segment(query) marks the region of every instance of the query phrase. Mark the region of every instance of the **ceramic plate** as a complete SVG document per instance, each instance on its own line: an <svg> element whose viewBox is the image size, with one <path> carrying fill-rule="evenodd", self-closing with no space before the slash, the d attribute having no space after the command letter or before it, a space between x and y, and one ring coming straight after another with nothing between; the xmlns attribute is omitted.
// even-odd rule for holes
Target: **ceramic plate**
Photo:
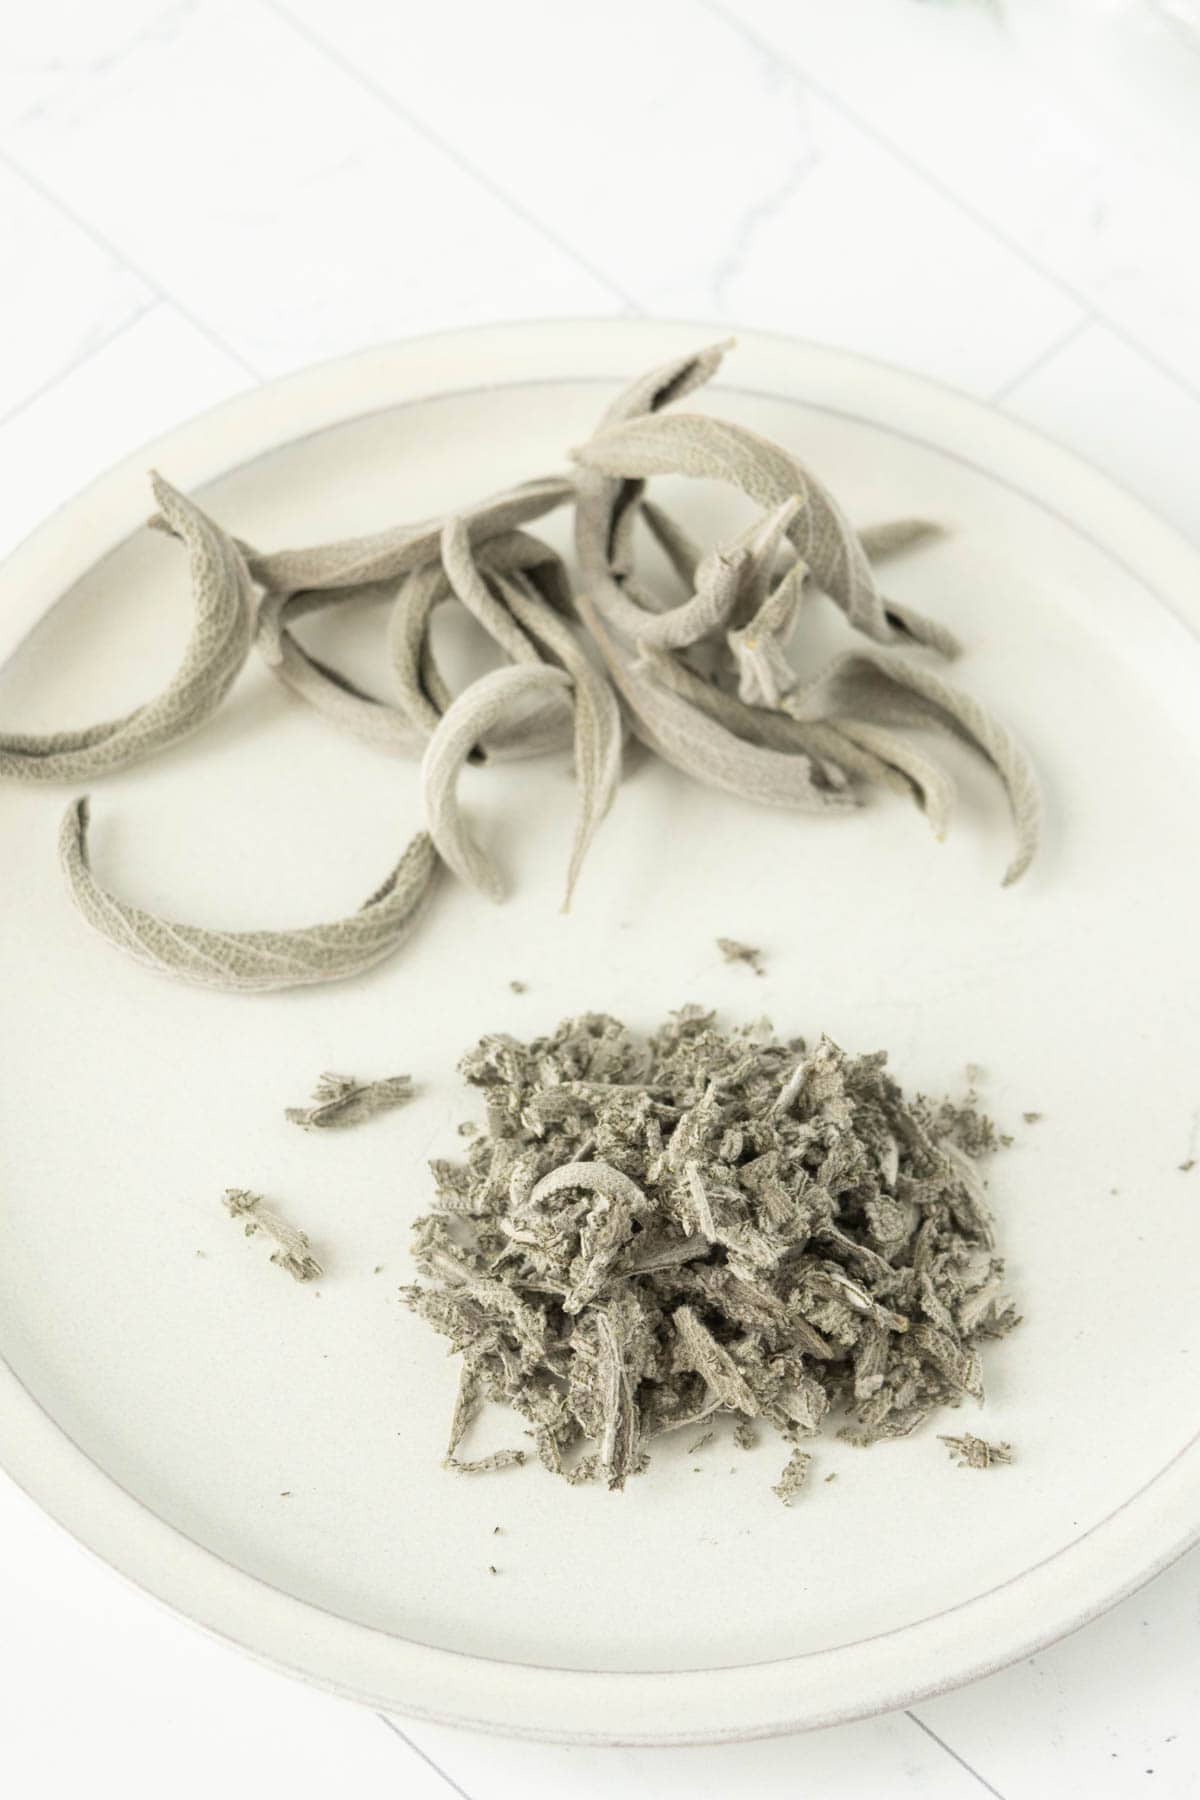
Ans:
<svg viewBox="0 0 1200 1800"><path fill-rule="evenodd" d="M1197 1153L1200 558L1131 499L1060 450L964 398L853 356L747 335L704 404L782 439L821 472L858 522L915 510L945 521L950 535L888 570L889 590L952 624L966 643L960 678L1025 740L1045 781L1044 852L1019 887L999 886L1010 849L1003 801L985 769L954 753L961 804L945 844L898 798L831 821L755 811L636 757L567 917L558 911L574 802L565 759L467 772L463 797L512 882L500 908L449 882L404 952L370 976L329 990L228 998L158 980L90 933L67 905L54 852L66 791L0 792L0 1461L80 1540L181 1613L282 1667L383 1708L515 1734L591 1742L687 1742L786 1731L896 1707L998 1667L1074 1629L1178 1556L1198 1532L1200 1170L1180 1170ZM812 1487L791 1511L770 1493L785 1451L666 1443L624 1494L566 1488L534 1467L467 1481L439 1467L456 1374L442 1343L398 1305L409 1221L429 1199L428 1164L476 1109L454 1074L457 1056L485 1030L534 1035L574 1010L607 1009L645 1027L688 1000L890 1055L906 1087L960 1092L968 1060L983 1067L986 1104L1017 1141L992 1167L992 1196L1025 1324L986 1353L987 1407L959 1422L1016 1445L1014 1466L982 1474L953 1467L935 1431L869 1451L821 1441ZM710 335L701 327L557 323L474 331L373 351L247 394L167 436L67 505L14 556L0 579L0 715L11 730L107 717L154 691L171 670L189 621L180 549L142 526L153 464L256 544L313 541L432 512L562 464L621 382ZM101 879L164 914L232 928L305 923L351 910L376 886L421 818L415 769L336 735L253 662L204 734L95 792L92 854ZM324 1068L415 1075L420 1102L354 1132L313 1138L282 1120ZM308 1230L328 1272L316 1286L293 1285L222 1212L228 1184L265 1190ZM383 619L307 623L307 641L376 680ZM729 495L677 482L679 507L707 539L735 518ZM764 947L765 979L718 959L720 933ZM479 1447L512 1439L501 1418Z"/></svg>

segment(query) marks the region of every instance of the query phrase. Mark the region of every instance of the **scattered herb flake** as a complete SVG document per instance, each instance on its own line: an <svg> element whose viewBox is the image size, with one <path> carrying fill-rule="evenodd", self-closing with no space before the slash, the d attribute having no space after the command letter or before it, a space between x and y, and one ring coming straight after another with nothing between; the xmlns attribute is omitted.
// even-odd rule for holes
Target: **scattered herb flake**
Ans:
<svg viewBox="0 0 1200 1800"><path fill-rule="evenodd" d="M378 1113L398 1107L413 1098L412 1078L405 1075L364 1083L351 1076L327 1073L321 1075L314 1091L313 1102L307 1107L285 1109L287 1120L309 1131L354 1125Z"/></svg>
<svg viewBox="0 0 1200 1800"><path fill-rule="evenodd" d="M957 1436L940 1435L939 1440L944 1443L959 1466L977 1469L985 1469L994 1465L1010 1464L1013 1460L1012 1446L1006 1442L995 1444L967 1432Z"/></svg>
<svg viewBox="0 0 1200 1800"><path fill-rule="evenodd" d="M263 1207L262 1197L243 1189L227 1189L223 1202L230 1215L243 1220L245 1235L249 1237L262 1230L279 1246L272 1254L270 1260L284 1269L298 1281L304 1282L319 1278L323 1272L322 1266L311 1254L308 1236Z"/></svg>
<svg viewBox="0 0 1200 1800"><path fill-rule="evenodd" d="M719 937L716 942L724 960L729 963L741 963L750 968L754 974L761 977L765 974L762 951L754 947L728 937Z"/></svg>

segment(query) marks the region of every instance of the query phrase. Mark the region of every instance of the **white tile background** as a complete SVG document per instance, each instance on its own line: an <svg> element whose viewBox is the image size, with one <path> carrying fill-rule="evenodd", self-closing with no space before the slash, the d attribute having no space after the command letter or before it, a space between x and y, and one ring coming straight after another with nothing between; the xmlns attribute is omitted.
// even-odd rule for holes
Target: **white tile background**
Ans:
<svg viewBox="0 0 1200 1800"><path fill-rule="evenodd" d="M44 0L4 11L0 31L0 492L0 554L93 474L159 430L256 381L374 340L503 316L648 312L726 319L849 345L930 373L1029 420L1103 465L1200 543L1200 263L1194 222L1197 169L1148 170L1095 134L1015 52L999 0L621 0L586 8L533 0ZM503 1796L930 1796L1200 1796L1200 1564L1194 1555L1104 1620L1023 1665L910 1713L773 1744L700 1751L591 1752L509 1745L373 1716L260 1669L178 1623L92 1561L0 1479L0 1791L33 1800L117 1786L129 1797L256 1792Z"/></svg>

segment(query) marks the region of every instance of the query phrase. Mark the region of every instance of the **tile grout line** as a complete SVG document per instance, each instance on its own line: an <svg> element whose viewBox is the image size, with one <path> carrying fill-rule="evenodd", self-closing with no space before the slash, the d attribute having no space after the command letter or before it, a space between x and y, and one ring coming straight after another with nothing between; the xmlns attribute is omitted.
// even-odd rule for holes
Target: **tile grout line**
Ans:
<svg viewBox="0 0 1200 1800"><path fill-rule="evenodd" d="M598 266L558 235L557 231L489 175L451 141L442 136L330 42L310 28L292 13L285 0L259 0L260 7L274 16L339 71L372 96L394 116L421 136L483 189L596 280L636 316L644 313L641 305Z"/></svg>
<svg viewBox="0 0 1200 1800"><path fill-rule="evenodd" d="M119 340L161 306L167 303L156 296L151 296L117 325L104 334L42 382L7 411L0 415L0 430L7 426Z"/></svg>
<svg viewBox="0 0 1200 1800"><path fill-rule="evenodd" d="M1004 1800L1004 1796L958 1752L935 1732L911 1709L905 1709L904 1716L910 1721L981 1785L983 1789L997 1800Z"/></svg>
<svg viewBox="0 0 1200 1800"><path fill-rule="evenodd" d="M1089 314L1075 323L1072 327L1045 347L1031 362L1018 373L1001 383L988 397L990 404L998 404L1005 400L1028 379L1043 369L1087 330L1098 324L1095 314Z"/></svg>
<svg viewBox="0 0 1200 1800"><path fill-rule="evenodd" d="M137 277L159 302L170 305L212 345L235 362L259 384L263 379L262 373L226 341L216 330L196 314L146 270L130 258L90 220L77 211L48 184L29 169L8 148L0 148L0 161L35 193L67 219L119 265Z"/></svg>
<svg viewBox="0 0 1200 1800"><path fill-rule="evenodd" d="M1020 242L961 197L870 120L860 114L833 89L811 75L802 63L761 35L720 0L694 0L767 59L790 69L814 94L931 189L1075 304L1103 324L1111 333L1194 399L1200 400L1200 384L1183 375L1145 343L1103 311L1097 311L1091 298L1059 273L1033 256Z"/></svg>
<svg viewBox="0 0 1200 1800"><path fill-rule="evenodd" d="M410 1750L415 1754L446 1783L449 1789L463 1800L472 1800L472 1796L410 1737L387 1715L381 1712L376 1715L382 1724Z"/></svg>

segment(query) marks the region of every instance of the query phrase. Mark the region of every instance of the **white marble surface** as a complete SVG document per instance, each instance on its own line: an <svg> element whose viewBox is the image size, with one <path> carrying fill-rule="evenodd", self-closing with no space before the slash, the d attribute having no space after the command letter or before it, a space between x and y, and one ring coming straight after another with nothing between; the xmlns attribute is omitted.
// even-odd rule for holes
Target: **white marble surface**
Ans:
<svg viewBox="0 0 1200 1800"><path fill-rule="evenodd" d="M1139 166L1013 51L1000 0L616 0L585 10L554 0L443 0L433 9L393 0L41 0L0 23L0 219L7 277L0 291L0 554L94 473L164 427L251 383L372 340L501 316L648 311L761 325L848 345L931 373L1029 420L1109 469L1200 543L1200 263L1193 226L1196 168ZM116 1784L128 1795L290 1792L516 1795L972 1796L1200 1794L1200 1563L1192 1556L1107 1618L1023 1665L906 1714L778 1743L704 1751L590 1752L502 1744L374 1716L294 1685L184 1627L87 1557L0 1477L0 1789L32 1800Z"/></svg>

